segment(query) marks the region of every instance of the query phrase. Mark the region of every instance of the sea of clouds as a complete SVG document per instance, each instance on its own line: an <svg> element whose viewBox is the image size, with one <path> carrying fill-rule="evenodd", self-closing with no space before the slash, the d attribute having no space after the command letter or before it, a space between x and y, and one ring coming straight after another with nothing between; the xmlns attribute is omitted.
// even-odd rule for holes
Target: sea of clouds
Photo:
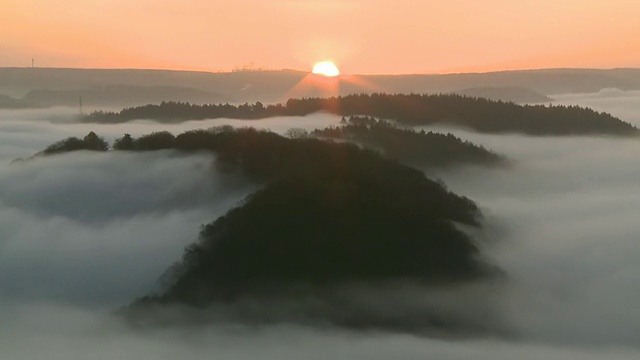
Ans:
<svg viewBox="0 0 640 360"><path fill-rule="evenodd" d="M185 245L196 239L200 224L211 221L236 204L258 186L216 170L214 158L209 154L182 155L170 152L135 154L111 152L105 154L75 153L12 164L12 159L30 156L55 141L93 131L112 141L126 132L135 136L161 130L176 132L225 124L270 128L281 133L292 127L311 129L338 123L339 117L319 113L305 118L276 118L258 121L212 120L171 125L142 122L117 125L74 124L71 109L0 111L0 357L10 359L176 359L201 359L204 355L221 359L297 359L302 358L379 359L640 359L640 241L640 200L640 140L605 137L530 137L518 135L487 135L452 129L443 129L512 158L514 166L504 169L491 169L473 166L426 172L443 180L453 191L470 197L480 205L486 217L483 230L477 235L486 257L505 270L505 279L495 284L451 291L448 311L468 312L472 303L509 330L509 336L456 339L372 331L364 332L290 325L252 327L230 323L198 327L133 328L112 316L111 311L154 289L160 274L180 256ZM596 94L571 94L556 96L558 103L587 105L640 126L640 92L604 90Z"/></svg>

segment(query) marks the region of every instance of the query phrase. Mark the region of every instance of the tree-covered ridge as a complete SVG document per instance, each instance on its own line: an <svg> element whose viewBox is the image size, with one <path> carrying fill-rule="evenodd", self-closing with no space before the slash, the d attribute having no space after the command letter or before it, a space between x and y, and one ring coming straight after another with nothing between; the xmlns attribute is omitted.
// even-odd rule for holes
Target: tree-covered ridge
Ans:
<svg viewBox="0 0 640 360"><path fill-rule="evenodd" d="M408 94L360 94L326 98L289 99L286 103L266 106L261 103L247 104L236 106L227 104L194 105L189 103L165 102L158 105L148 105L124 109L119 112L94 112L84 117L84 121L91 122L119 123L139 119L151 119L163 122L178 122L182 121L215 118L256 119L277 116L304 116L320 111L325 111L345 116L363 115L392 120L411 126L438 124L447 124L466 127L480 132L495 133L513 132L534 135L585 135L590 134L637 135L639 130L630 124L608 114L576 106L517 105L513 103L476 98L452 94L428 95Z"/></svg>
<svg viewBox="0 0 640 360"><path fill-rule="evenodd" d="M69 137L53 144L44 149L40 154L45 155L50 155L82 150L95 151L103 152L109 150L109 143L91 131L82 139L75 137Z"/></svg>
<svg viewBox="0 0 640 360"><path fill-rule="evenodd" d="M472 201L451 192L441 183L430 180L420 171L382 157L378 154L348 143L327 142L312 138L285 138L262 130L223 128L188 132L171 139L162 132L133 140L133 149L140 151L162 148L171 148L192 151L207 149L214 152L225 169L240 168L251 177L267 184L228 213L203 227L197 242L187 247L181 260L172 267L164 278L169 285L162 293L137 300L135 308L167 303L206 306L216 304L238 304L249 298L269 304L269 299L287 298L301 286L319 292L312 295L321 301L334 301L322 289L352 282L374 282L412 279L426 284L467 281L490 275L490 268L481 260L478 246L471 237L456 227L456 223L480 226L481 212ZM300 319L321 316L322 320L346 326L356 326L363 319L314 313L314 308L305 305L283 311L282 316ZM250 308L242 316L248 321L264 316L263 309ZM372 320L371 326L387 326L389 319ZM278 316L270 321L282 321ZM167 143L160 147L161 139Z"/></svg>
<svg viewBox="0 0 640 360"><path fill-rule="evenodd" d="M446 134L422 131L418 132L409 128L399 128L391 122L366 116L353 116L341 119L341 126L312 131L311 136L322 138L335 139L354 142L375 150L381 150L387 157L418 166L439 167L463 163L489 165L498 165L507 163L506 159L482 147L468 141L464 141L450 133Z"/></svg>
<svg viewBox="0 0 640 360"><path fill-rule="evenodd" d="M498 165L507 163L506 159L481 147L460 139L450 134L446 135L429 132L418 132L408 129L400 129L388 122L367 117L351 116L347 125L337 128L331 127L309 133L301 129L291 129L286 133L296 141L311 137L327 142L337 140L357 143L377 152L381 152L387 157L408 164L423 167L437 167L464 164ZM257 173L267 173L267 168L280 168L286 166L307 167L302 157L297 164L283 164L297 154L286 139L272 132L258 131L247 128L240 131L228 126L189 131L176 136L166 131L156 132L135 138L127 134L115 140L112 146L113 150L144 151L171 149L183 151L213 151L222 159L235 159L240 151L240 137L244 147L252 146L258 150L251 154L252 159L246 159L245 169ZM102 138L91 132L83 139L71 137L51 145L37 155L50 155L81 150L107 151L110 145ZM305 147L298 143L296 147Z"/></svg>

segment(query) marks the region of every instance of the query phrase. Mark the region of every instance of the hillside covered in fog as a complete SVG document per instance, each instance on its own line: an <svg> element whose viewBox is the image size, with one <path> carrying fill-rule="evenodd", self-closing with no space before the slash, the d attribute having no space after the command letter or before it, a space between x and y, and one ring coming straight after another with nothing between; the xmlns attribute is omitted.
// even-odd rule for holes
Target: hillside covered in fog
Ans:
<svg viewBox="0 0 640 360"><path fill-rule="evenodd" d="M410 358L443 358L538 359L541 353L557 359L638 359L638 330L636 278L638 273L637 202L630 194L638 192L637 156L640 144L635 137L601 136L525 136L521 134L492 134L447 127L453 135L438 134L442 126L409 126L363 117L342 117L325 113L270 118L251 122L226 119L170 123L135 121L115 125L77 122L77 110L60 109L2 110L2 165L0 169L2 220L0 263L0 306L2 353L11 358L45 358L53 353L84 358L122 354L126 357L200 359L203 353L234 359L265 357L298 359L311 352L339 357L347 353L367 353L357 358L393 357L405 350ZM267 286L218 287L194 285L198 276L182 277L184 249L196 249L228 236L254 236L247 222L255 222L259 232L281 235L282 244L299 244L287 236L297 233L295 215L329 235L343 230L310 220L307 212L285 207L273 210L272 204L294 204L300 198L315 204L308 211L321 212L333 200L343 212L325 216L336 224L357 224L374 210L395 219L389 209L366 201L382 200L385 192L347 189L344 196L338 180L335 190L321 173L318 182L290 182L276 175L291 158L307 158L294 143L312 144L323 132L322 141L347 142L375 150L375 154L353 148L352 152L409 163L446 186L449 193L467 196L482 212L481 227L448 220L472 241L479 277L456 276L442 281L425 277L392 276L380 281L365 280L367 267L361 266L360 280L341 281L317 279L312 283L293 280ZM559 96L556 104L589 107L639 125L639 92L607 91ZM465 150L464 141L510 158L510 166L478 166L458 161L446 144ZM224 265L250 279L258 262L274 265L257 253L228 248L226 253L252 260ZM431 148L454 161L448 166L412 163L402 155L406 146L429 159ZM238 136L229 128L197 130L221 125L241 127L247 124L291 137L286 139L273 134ZM381 230L373 235L391 243L393 259L400 256L421 272L412 255L392 247L397 243ZM277 278L281 266L307 266L306 271L325 264L314 258L301 265L283 262L272 266L271 279ZM337 155L328 168L347 170L354 165ZM413 193L391 204L410 205L410 197L424 192L408 185ZM408 242L415 252L438 243ZM350 173L372 174L382 163L370 161L371 168ZM393 169L402 185L411 171ZM11 162L17 157L28 157L44 148L45 152L24 162ZM266 144L276 145L278 157L269 157ZM268 206L265 221L255 213ZM356 247L349 255L366 255ZM113 317L113 311L123 306L127 309ZM365 185L367 177L350 182ZM407 229L416 229L415 223L407 222ZM388 194L404 193L396 188Z"/></svg>
<svg viewBox="0 0 640 360"><path fill-rule="evenodd" d="M391 317L375 312L363 314L342 313L338 298L331 296L331 290L354 282L417 281L427 286L445 281L451 283L466 282L489 276L495 271L482 260L478 245L472 237L458 228L455 224L480 227L481 212L472 201L451 192L441 183L430 180L420 171L383 158L377 154L350 144L338 143L309 138L288 139L270 132L224 127L215 129L188 132L177 136L160 132L136 138L126 135L116 140L113 146L116 151L152 151L172 149L191 152L207 150L215 153L219 168L226 172L239 172L264 186L226 214L202 227L198 241L186 249L183 258L164 275L165 289L163 293L137 300L135 310L161 304L183 304L201 307L216 304L236 304L259 295L262 306L244 311L239 316L248 321L293 321L297 318L315 319L346 326L400 327L415 326L424 327L455 326L424 308L424 318L408 321L405 316ZM70 138L48 146L41 154L51 155L80 150L107 151L109 145L92 131L82 139ZM312 293L328 291L325 295L316 293L323 305L300 303L299 308L275 310L281 315L274 317L268 301L280 301L289 297L307 296Z"/></svg>

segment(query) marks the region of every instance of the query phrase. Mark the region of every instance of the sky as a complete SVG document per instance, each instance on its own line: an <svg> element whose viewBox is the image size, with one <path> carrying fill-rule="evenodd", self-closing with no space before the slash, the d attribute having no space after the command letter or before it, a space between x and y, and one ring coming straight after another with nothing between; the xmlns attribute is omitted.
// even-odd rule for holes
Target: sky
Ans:
<svg viewBox="0 0 640 360"><path fill-rule="evenodd" d="M0 66L30 66L32 57L40 67L125 68L154 68L217 71L226 71L242 67L310 70L316 61L334 60L344 73L361 74L437 73L566 67L608 68L619 67L640 67L640 27L637 22L640 6L638 0L446 0L224 0L29 0L0 0Z"/></svg>

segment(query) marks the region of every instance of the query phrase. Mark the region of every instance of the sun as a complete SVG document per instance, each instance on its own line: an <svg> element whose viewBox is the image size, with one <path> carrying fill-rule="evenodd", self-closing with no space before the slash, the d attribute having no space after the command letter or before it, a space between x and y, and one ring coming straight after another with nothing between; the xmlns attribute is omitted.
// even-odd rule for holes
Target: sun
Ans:
<svg viewBox="0 0 640 360"><path fill-rule="evenodd" d="M322 61L317 63L316 63L313 68L312 73L325 76L328 77L334 77L340 75L340 72L336 65L331 61Z"/></svg>

